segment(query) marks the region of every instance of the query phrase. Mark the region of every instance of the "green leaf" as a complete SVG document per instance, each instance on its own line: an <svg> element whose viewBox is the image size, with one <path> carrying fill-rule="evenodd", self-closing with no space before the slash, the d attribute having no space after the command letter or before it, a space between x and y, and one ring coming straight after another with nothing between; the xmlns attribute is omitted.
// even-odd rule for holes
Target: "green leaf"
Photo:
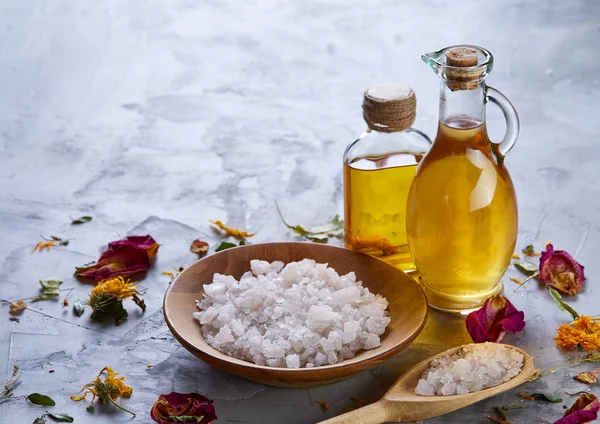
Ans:
<svg viewBox="0 0 600 424"><path fill-rule="evenodd" d="M37 393L33 393L29 395L28 394L27 398L32 404L42 406L55 406L55 401L51 398L45 395L44 395Z"/></svg>
<svg viewBox="0 0 600 424"><path fill-rule="evenodd" d="M522 253L527 254L533 254L535 253L535 249L532 243L528 245L522 249Z"/></svg>
<svg viewBox="0 0 600 424"><path fill-rule="evenodd" d="M514 264L515 267L524 273L528 274L532 274L538 272L539 272L539 267L531 262L525 262L519 262Z"/></svg>
<svg viewBox="0 0 600 424"><path fill-rule="evenodd" d="M534 400L546 401L554 403L561 403L562 399L560 398L551 396L547 394L541 393L534 393L530 395L530 396L534 398Z"/></svg>
<svg viewBox="0 0 600 424"><path fill-rule="evenodd" d="M40 417L35 419L32 424L46 424L45 415L43 415Z"/></svg>
<svg viewBox="0 0 600 424"><path fill-rule="evenodd" d="M344 221L340 219L339 215L335 215L330 221L322 225L310 228L306 228L300 225L291 225L286 222L277 204L276 205L277 210L283 224L294 232L302 237L318 243L326 243L329 237L335 237L339 238L343 237L344 225Z"/></svg>
<svg viewBox="0 0 600 424"><path fill-rule="evenodd" d="M563 301L562 300L562 296L552 287L548 286L548 289L551 296L557 306L558 306L560 310L568 312L572 316L573 320L577 319L579 317L579 313L577 312L570 306Z"/></svg>
<svg viewBox="0 0 600 424"><path fill-rule="evenodd" d="M78 299L77 300L73 302L73 311L76 316L80 317L84 314L86 305L82 300Z"/></svg>
<svg viewBox="0 0 600 424"><path fill-rule="evenodd" d="M518 405L504 405L500 407L503 411L515 410L519 409L523 409L525 407Z"/></svg>
<svg viewBox="0 0 600 424"><path fill-rule="evenodd" d="M127 311L124 309L122 300L118 300L110 302L102 307L102 310L95 309L91 315L92 319L102 322L106 315L114 319L114 324L118 326L127 319L128 315Z"/></svg>
<svg viewBox="0 0 600 424"><path fill-rule="evenodd" d="M239 246L243 246L247 244L247 243L245 239L241 239L239 243Z"/></svg>
<svg viewBox="0 0 600 424"><path fill-rule="evenodd" d="M51 299L59 296L60 292L59 286L64 282L56 278L49 278L51 279L41 280L39 282L41 286L42 294L37 296L31 300L35 301Z"/></svg>
<svg viewBox="0 0 600 424"><path fill-rule="evenodd" d="M91 403L87 408L86 406L86 411L89 413L94 413L95 409L93 405Z"/></svg>
<svg viewBox="0 0 600 424"><path fill-rule="evenodd" d="M20 323L19 318L15 317L10 317L9 320L15 322L19 323L19 321Z"/></svg>
<svg viewBox="0 0 600 424"><path fill-rule="evenodd" d="M77 225L89 222L90 221L93 219L91 216L83 216L76 219L71 222L71 225Z"/></svg>
<svg viewBox="0 0 600 424"><path fill-rule="evenodd" d="M172 422L176 422L187 423L191 422L194 423L201 423L204 417L205 416L169 416L169 420Z"/></svg>
<svg viewBox="0 0 600 424"><path fill-rule="evenodd" d="M74 418L66 414L55 413L47 411L46 410L46 415L58 422L70 422L68 423L74 422Z"/></svg>
<svg viewBox="0 0 600 424"><path fill-rule="evenodd" d="M237 247L237 245L233 243L229 242L223 242L216 248L215 252L217 252L231 248L236 247Z"/></svg>

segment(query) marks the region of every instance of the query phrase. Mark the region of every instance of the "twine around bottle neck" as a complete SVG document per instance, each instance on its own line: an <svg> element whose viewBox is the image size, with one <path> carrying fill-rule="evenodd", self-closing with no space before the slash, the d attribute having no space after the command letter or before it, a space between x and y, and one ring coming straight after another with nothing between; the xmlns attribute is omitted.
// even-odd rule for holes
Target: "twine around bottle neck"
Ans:
<svg viewBox="0 0 600 424"><path fill-rule="evenodd" d="M363 116L367 125L371 130L388 133L403 131L411 127L416 117L416 97L414 92L410 87L397 84L382 84L368 89L364 94L363 105Z"/></svg>

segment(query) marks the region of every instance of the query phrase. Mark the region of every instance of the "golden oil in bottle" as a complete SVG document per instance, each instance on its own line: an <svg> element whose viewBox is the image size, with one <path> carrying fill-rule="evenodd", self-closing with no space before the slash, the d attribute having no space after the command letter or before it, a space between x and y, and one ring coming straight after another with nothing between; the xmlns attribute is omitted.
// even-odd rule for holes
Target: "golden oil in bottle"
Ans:
<svg viewBox="0 0 600 424"><path fill-rule="evenodd" d="M413 271L415 267L408 247L406 227L406 209L408 194L418 163L430 145L430 140L423 134L411 128L416 112L416 99L413 91L404 85L386 84L373 87L366 91L363 106L364 118L370 128L347 148L344 157L344 192L345 246L383 259L405 271Z"/></svg>
<svg viewBox="0 0 600 424"><path fill-rule="evenodd" d="M467 310L480 306L489 296L502 290L500 280L510 262L515 246L518 222L516 198L511 179L505 167L497 162L493 156L484 123L457 119L446 123L439 123L438 135L431 149L422 162L411 189L407 224L410 246L413 252L421 281L426 291L430 304L444 310Z"/></svg>
<svg viewBox="0 0 600 424"><path fill-rule="evenodd" d="M479 308L490 296L501 292L503 288L501 279L509 265L516 241L518 228L518 216L516 196L511 179L505 165L505 157L517 140L519 129L519 119L510 101L499 91L485 84L485 79L493 67L493 56L488 50L475 46L450 46L434 52L424 54L422 58L440 78L439 117L438 131L432 147L419 164L408 198L407 223L409 245L419 274L419 278L431 306L441 310L464 313ZM491 143L486 130L486 104L494 104L501 109L506 120L506 133L500 143Z"/></svg>

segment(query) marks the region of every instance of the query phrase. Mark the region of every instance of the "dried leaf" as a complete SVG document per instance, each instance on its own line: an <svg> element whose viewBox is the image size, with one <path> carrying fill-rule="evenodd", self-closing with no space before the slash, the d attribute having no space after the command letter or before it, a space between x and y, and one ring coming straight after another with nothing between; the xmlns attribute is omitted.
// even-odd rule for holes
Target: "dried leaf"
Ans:
<svg viewBox="0 0 600 424"><path fill-rule="evenodd" d="M37 393L32 393L26 397L28 401L35 405L44 406L55 406L55 401L51 398L45 395L44 395Z"/></svg>
<svg viewBox="0 0 600 424"><path fill-rule="evenodd" d="M40 417L35 419L32 424L46 424L45 415L45 414Z"/></svg>
<svg viewBox="0 0 600 424"><path fill-rule="evenodd" d="M81 300L79 299L74 302L73 303L73 311L76 316L81 317L84 313L86 304Z"/></svg>
<svg viewBox="0 0 600 424"><path fill-rule="evenodd" d="M533 400L544 401L555 403L561 403L563 399L556 397L554 397L550 395L543 393L533 393L529 395L523 392L520 392L519 395L525 399L529 400Z"/></svg>
<svg viewBox="0 0 600 424"><path fill-rule="evenodd" d="M14 315L18 315L22 313L26 308L27 307L24 301L20 300L15 302L10 303L9 308L9 314Z"/></svg>
<svg viewBox="0 0 600 424"><path fill-rule="evenodd" d="M343 237L344 227L344 221L339 219L339 215L335 215L330 221L323 225L310 228L306 228L300 225L291 225L286 222L278 206L276 204L280 218L284 225L300 236L315 242L322 243L326 243L329 237L335 237L339 238Z"/></svg>
<svg viewBox="0 0 600 424"><path fill-rule="evenodd" d="M516 253L515 252L512 256L513 259L519 260L522 258Z"/></svg>
<svg viewBox="0 0 600 424"><path fill-rule="evenodd" d="M538 266L530 262L525 261L523 262L518 262L514 264L515 267L524 273L528 274L532 274L538 272L539 270Z"/></svg>
<svg viewBox="0 0 600 424"><path fill-rule="evenodd" d="M19 323L21 321L18 318L14 317L9 317L9 320L15 322Z"/></svg>
<svg viewBox="0 0 600 424"><path fill-rule="evenodd" d="M577 380L587 384L593 384L597 382L597 379L600 374L600 370L598 369L593 369L595 370L580 373L573 377Z"/></svg>
<svg viewBox="0 0 600 424"><path fill-rule="evenodd" d="M496 406L495 405L494 409L499 416L498 418L489 416L487 418L491 421L496 422L502 424L513 424L513 422L509 420L502 407Z"/></svg>
<svg viewBox="0 0 600 424"><path fill-rule="evenodd" d="M82 216L78 218L73 220L71 223L71 225L77 225L89 222L90 221L93 219L91 216Z"/></svg>
<svg viewBox="0 0 600 424"><path fill-rule="evenodd" d="M321 408L324 413L328 412L329 409L328 406L327 402L324 400L315 400L317 401L315 402L319 404Z"/></svg>
<svg viewBox="0 0 600 424"><path fill-rule="evenodd" d="M534 247L533 244L529 244L524 248L522 249L522 253L526 256L532 257L535 256L540 256L540 253L536 252Z"/></svg>
<svg viewBox="0 0 600 424"><path fill-rule="evenodd" d="M66 246L69 244L69 240L67 239L63 239L59 237L51 235L50 237L55 243L56 241L56 245L61 246Z"/></svg>
<svg viewBox="0 0 600 424"><path fill-rule="evenodd" d="M202 241L198 239L196 239L191 243L190 248L190 250L195 253L199 255L203 255L207 253L209 248L209 244L205 241Z"/></svg>
<svg viewBox="0 0 600 424"><path fill-rule="evenodd" d="M132 297L133 302L144 311L146 310L146 308L145 301L139 297L135 294L133 294Z"/></svg>
<svg viewBox="0 0 600 424"><path fill-rule="evenodd" d="M227 242L223 242L216 248L215 252L220 252L220 251L235 247L237 247L237 245L233 243Z"/></svg>
<svg viewBox="0 0 600 424"><path fill-rule="evenodd" d="M36 297L32 298L32 301L46 300L58 297L60 293L60 289L59 287L63 282L57 278L49 278L51 279L40 280L41 289L42 293Z"/></svg>
<svg viewBox="0 0 600 424"><path fill-rule="evenodd" d="M57 413L46 411L46 415L56 421L61 422L70 422L68 423L74 422L74 418L66 414L58 413Z"/></svg>
<svg viewBox="0 0 600 424"><path fill-rule="evenodd" d="M235 238L239 238L237 239L248 237L252 237L255 233L251 233L237 229L232 228L228 227L220 221L216 221L210 220L209 222L225 232L228 236L232 236Z"/></svg>
<svg viewBox="0 0 600 424"><path fill-rule="evenodd" d="M93 405L91 403L87 408L86 406L86 411L89 413L94 413L95 409Z"/></svg>
<svg viewBox="0 0 600 424"><path fill-rule="evenodd" d="M572 317L574 321L579 317L579 313L563 301L562 302L562 297L553 287L549 286L548 287L549 292L553 300L560 310L568 312Z"/></svg>

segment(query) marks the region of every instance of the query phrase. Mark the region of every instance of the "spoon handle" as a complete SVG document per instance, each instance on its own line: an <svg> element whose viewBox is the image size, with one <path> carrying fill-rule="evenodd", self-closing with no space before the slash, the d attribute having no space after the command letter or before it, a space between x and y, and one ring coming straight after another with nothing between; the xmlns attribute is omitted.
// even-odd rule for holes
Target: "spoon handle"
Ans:
<svg viewBox="0 0 600 424"><path fill-rule="evenodd" d="M380 400L376 402L357 409L321 422L320 424L379 424L393 420L396 415L391 403L384 400Z"/></svg>

